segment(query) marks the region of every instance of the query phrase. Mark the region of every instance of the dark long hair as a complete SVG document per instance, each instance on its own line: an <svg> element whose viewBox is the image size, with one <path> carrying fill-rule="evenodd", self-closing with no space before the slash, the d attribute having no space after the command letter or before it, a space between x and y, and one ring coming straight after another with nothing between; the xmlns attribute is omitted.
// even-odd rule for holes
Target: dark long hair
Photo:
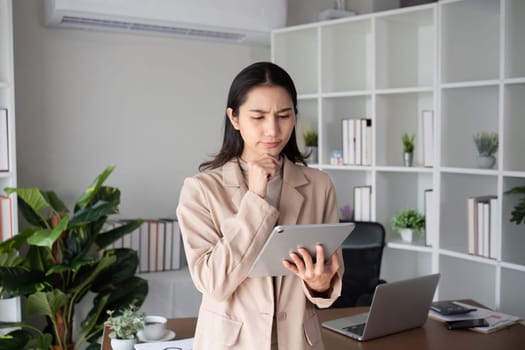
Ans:
<svg viewBox="0 0 525 350"><path fill-rule="evenodd" d="M227 103L227 108L231 108L234 116L238 116L240 106L246 101L247 95L251 89L257 86L278 86L284 88L288 93L292 100L295 113L297 116L297 94L295 86L292 79L284 69L273 63L269 62L257 62L243 69L234 79L230 87ZM241 155L244 147L244 142L239 131L234 128L226 113L224 123L224 135L222 147L212 160L206 161L199 165L199 170L213 169L222 166L231 159ZM283 149L281 153L293 162L306 165L305 156L300 151L297 145L296 135L296 131L294 126L290 139Z"/></svg>

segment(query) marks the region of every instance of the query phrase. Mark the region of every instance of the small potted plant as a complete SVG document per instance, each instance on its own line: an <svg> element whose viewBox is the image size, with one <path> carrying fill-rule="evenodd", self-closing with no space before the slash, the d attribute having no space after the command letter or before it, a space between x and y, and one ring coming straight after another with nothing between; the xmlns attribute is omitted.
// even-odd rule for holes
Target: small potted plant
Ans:
<svg viewBox="0 0 525 350"><path fill-rule="evenodd" d="M403 149L403 154L404 166L408 167L412 166L413 160L414 144L415 136L414 134L410 135L409 134L405 132L402 136L401 141L402 141Z"/></svg>
<svg viewBox="0 0 525 350"><path fill-rule="evenodd" d="M306 131L303 135L307 153L311 163L318 163L318 135L317 131L313 130L309 130L311 131Z"/></svg>
<svg viewBox="0 0 525 350"><path fill-rule="evenodd" d="M401 211L393 217L392 222L392 229L400 234L403 241L407 241L409 242L414 240L415 234L423 232L425 227L425 216L414 209L407 209Z"/></svg>
<svg viewBox="0 0 525 350"><path fill-rule="evenodd" d="M474 142L478 152L478 167L483 168L489 169L493 167L496 161L494 154L497 152L499 143L498 134L494 132L489 132L484 131L476 133L473 137Z"/></svg>
<svg viewBox="0 0 525 350"><path fill-rule="evenodd" d="M111 339L111 345L113 350L133 350L136 340L138 332L144 328L145 324L145 315L142 313L137 311L134 305L130 305L124 309L115 317L115 310L108 310L107 312L109 316L105 324L111 328L109 336Z"/></svg>

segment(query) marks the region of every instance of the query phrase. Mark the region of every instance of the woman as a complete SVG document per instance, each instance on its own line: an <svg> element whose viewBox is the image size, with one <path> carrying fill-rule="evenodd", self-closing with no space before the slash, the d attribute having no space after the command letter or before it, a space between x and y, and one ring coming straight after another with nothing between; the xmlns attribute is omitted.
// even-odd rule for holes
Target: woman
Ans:
<svg viewBox="0 0 525 350"><path fill-rule="evenodd" d="M258 62L243 69L233 81L228 95L223 146L215 158L202 164L198 174L185 180L181 193L177 213L192 278L202 297L194 343L195 350L224 349L284 349L289 350L324 349L314 306L329 307L340 294L343 270L340 250L325 263L322 245L316 248L316 263L306 250L300 249L282 263L295 274L283 277L247 278L250 267L275 225L282 224L328 223L339 222L334 188L326 173L307 167L296 143L295 127L297 108L296 90L290 77L280 66L267 62Z"/></svg>

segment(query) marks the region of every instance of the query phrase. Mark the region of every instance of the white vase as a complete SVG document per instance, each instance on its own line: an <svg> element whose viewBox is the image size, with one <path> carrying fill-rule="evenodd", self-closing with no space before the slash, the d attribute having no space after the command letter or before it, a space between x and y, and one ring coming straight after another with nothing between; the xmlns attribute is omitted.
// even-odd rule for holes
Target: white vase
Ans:
<svg viewBox="0 0 525 350"><path fill-rule="evenodd" d="M111 341L111 346L113 350L134 350L135 340L136 339L118 339L112 338Z"/></svg>
<svg viewBox="0 0 525 350"><path fill-rule="evenodd" d="M496 162L496 158L493 156L478 156L477 161L478 167L485 169L492 169Z"/></svg>
<svg viewBox="0 0 525 350"><path fill-rule="evenodd" d="M411 152L404 152L403 155L403 165L406 167L411 167L413 164L413 153Z"/></svg>
<svg viewBox="0 0 525 350"><path fill-rule="evenodd" d="M307 146L306 149L307 154L309 153L310 155L308 159L308 163L313 164L317 164L318 162L318 147L314 146Z"/></svg>
<svg viewBox="0 0 525 350"><path fill-rule="evenodd" d="M408 242L412 242L414 237L413 230L411 229L406 228L400 230L401 239L404 241Z"/></svg>

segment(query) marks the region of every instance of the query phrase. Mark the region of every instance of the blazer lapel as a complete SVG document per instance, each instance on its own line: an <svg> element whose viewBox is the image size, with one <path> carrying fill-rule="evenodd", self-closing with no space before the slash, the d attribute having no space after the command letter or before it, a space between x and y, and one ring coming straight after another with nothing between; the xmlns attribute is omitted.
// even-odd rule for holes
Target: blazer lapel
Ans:
<svg viewBox="0 0 525 350"><path fill-rule="evenodd" d="M233 159L225 164L222 169L222 180L225 187L230 193L232 201L238 209L243 195L247 190L247 187L244 181L241 169L236 159Z"/></svg>
<svg viewBox="0 0 525 350"><path fill-rule="evenodd" d="M305 185L309 184L308 180L300 170L300 167L296 165L286 158L285 159L283 174L283 184L280 202L280 217L279 222L282 224L296 224L305 199L303 195L299 192L298 188Z"/></svg>

